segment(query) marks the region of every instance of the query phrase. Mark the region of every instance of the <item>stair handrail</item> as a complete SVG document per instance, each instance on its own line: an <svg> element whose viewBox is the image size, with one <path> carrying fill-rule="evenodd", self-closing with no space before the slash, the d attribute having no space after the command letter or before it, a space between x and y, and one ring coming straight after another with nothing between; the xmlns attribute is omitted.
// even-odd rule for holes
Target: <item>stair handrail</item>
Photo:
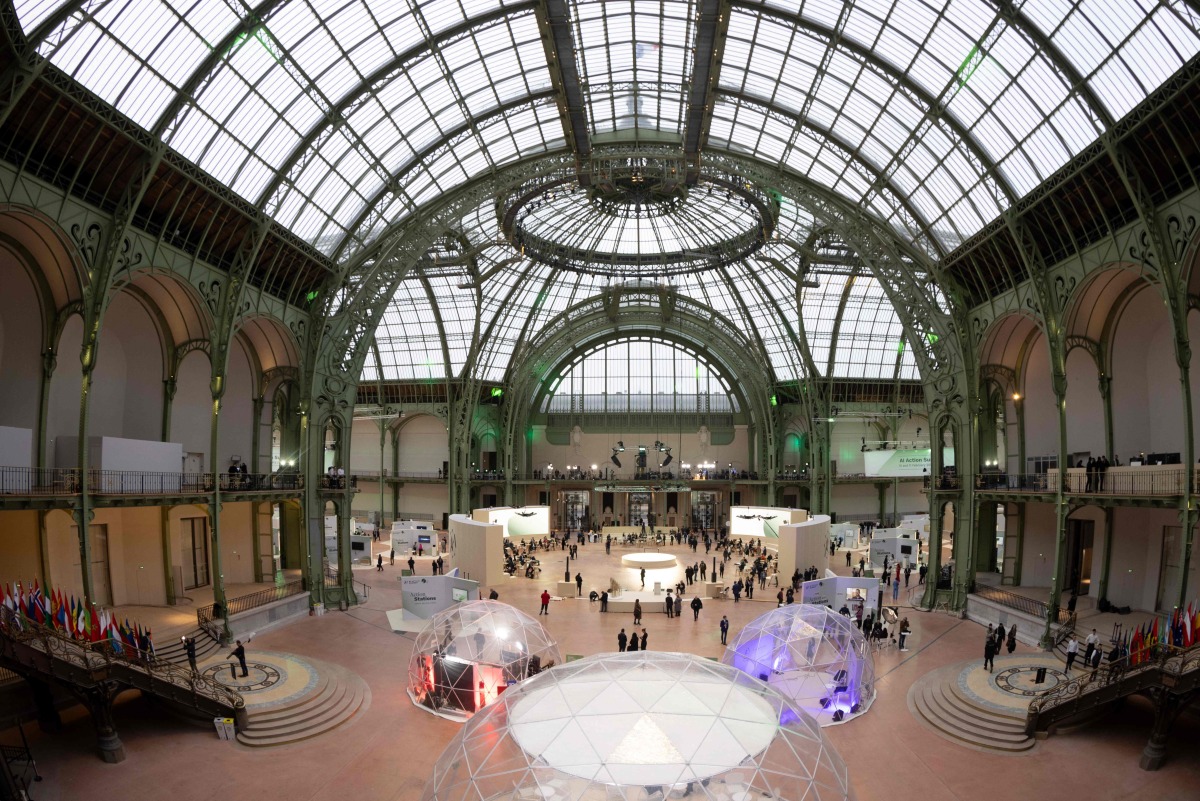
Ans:
<svg viewBox="0 0 1200 801"><path fill-rule="evenodd" d="M15 643L22 643L42 651L52 658L61 660L90 672L106 671L114 667L128 669L185 690L236 711L245 708L245 701L239 693L199 673L167 661L123 643L118 647L113 640L104 639L94 642L78 640L57 629L39 623L0 604L0 633Z"/></svg>
<svg viewBox="0 0 1200 801"><path fill-rule="evenodd" d="M1057 630L1053 639L1053 647L1056 648L1068 639L1075 632L1075 623L1077 622L1076 613L1072 611L1069 614L1067 619Z"/></svg>
<svg viewBox="0 0 1200 801"><path fill-rule="evenodd" d="M1026 733L1035 731L1038 717L1054 708L1079 700L1084 696L1146 674L1152 671L1176 678L1200 669L1200 642L1187 648L1181 648L1170 645L1157 645L1157 653L1147 661L1131 664L1132 654L1128 654L1115 661L1107 662L1094 671L1090 668L1083 668L1082 675L1040 693L1028 706Z"/></svg>

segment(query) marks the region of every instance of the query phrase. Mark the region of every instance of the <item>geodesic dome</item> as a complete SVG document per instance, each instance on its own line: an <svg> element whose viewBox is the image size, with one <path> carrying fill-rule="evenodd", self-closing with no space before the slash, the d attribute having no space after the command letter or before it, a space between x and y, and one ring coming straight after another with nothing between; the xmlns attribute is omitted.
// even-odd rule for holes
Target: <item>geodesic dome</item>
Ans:
<svg viewBox="0 0 1200 801"><path fill-rule="evenodd" d="M556 643L537 620L506 603L487 599L457 605L434 616L427 627L418 634L409 666L409 694L415 704L450 719L465 720L494 700L510 686L560 661L562 657Z"/></svg>
<svg viewBox="0 0 1200 801"><path fill-rule="evenodd" d="M690 790L689 798L707 801L838 801L852 797L845 764L814 721L765 684L732 667L688 654L658 652L604 653L555 667L518 685L467 723L438 759L421 800L649 801L680 797Z"/></svg>
<svg viewBox="0 0 1200 801"><path fill-rule="evenodd" d="M824 606L805 604L792 604L777 608L755 619L739 632L726 648L721 661L768 683L823 725L844 721L865 712L876 695L873 657L865 637L850 619Z"/></svg>

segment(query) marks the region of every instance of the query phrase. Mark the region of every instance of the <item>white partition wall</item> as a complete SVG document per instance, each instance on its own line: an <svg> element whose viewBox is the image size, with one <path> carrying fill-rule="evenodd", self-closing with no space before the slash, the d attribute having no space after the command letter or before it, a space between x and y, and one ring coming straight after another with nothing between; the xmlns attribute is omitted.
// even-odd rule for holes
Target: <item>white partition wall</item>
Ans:
<svg viewBox="0 0 1200 801"><path fill-rule="evenodd" d="M550 533L549 506L527 506L518 508L508 507L491 507L472 510L471 518L477 522L502 525L505 537L544 537Z"/></svg>
<svg viewBox="0 0 1200 801"><path fill-rule="evenodd" d="M466 577L485 585L499 584L505 581L503 544L504 540L504 525L477 521L466 515L451 515L449 519L449 548L452 564L463 572Z"/></svg>
<svg viewBox="0 0 1200 801"><path fill-rule="evenodd" d="M796 569L803 571L811 566L823 569L828 561L831 518L827 515L816 515L802 522L782 524L779 528L778 546L779 550L779 572L781 584L788 582Z"/></svg>
<svg viewBox="0 0 1200 801"><path fill-rule="evenodd" d="M765 544L779 538L779 527L783 525L802 522L808 519L807 511L802 509L738 506L731 506L730 511L730 536L748 539L763 539Z"/></svg>

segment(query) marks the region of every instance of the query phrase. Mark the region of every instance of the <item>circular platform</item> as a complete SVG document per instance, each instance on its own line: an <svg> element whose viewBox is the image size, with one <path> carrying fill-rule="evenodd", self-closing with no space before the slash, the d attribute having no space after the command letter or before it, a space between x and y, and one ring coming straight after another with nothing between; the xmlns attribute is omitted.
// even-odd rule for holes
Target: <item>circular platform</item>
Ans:
<svg viewBox="0 0 1200 801"><path fill-rule="evenodd" d="M267 707L294 700L311 692L318 685L319 672L311 663L293 654L248 649L247 660L247 676L243 677L237 663L225 657L223 652L202 662L199 667L202 675L239 693L243 698L248 708Z"/></svg>
<svg viewBox="0 0 1200 801"><path fill-rule="evenodd" d="M673 567L677 565L677 560L675 556L669 554L649 552L641 552L622 556L622 564L626 567L652 569L660 569Z"/></svg>

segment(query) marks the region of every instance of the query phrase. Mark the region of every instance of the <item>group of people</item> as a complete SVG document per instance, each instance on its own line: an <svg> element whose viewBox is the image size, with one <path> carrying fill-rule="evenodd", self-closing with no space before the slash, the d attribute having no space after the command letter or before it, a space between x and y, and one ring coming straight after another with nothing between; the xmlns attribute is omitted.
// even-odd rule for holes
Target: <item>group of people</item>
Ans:
<svg viewBox="0 0 1200 801"><path fill-rule="evenodd" d="M640 641L637 631L635 630L632 637L626 634L625 629L621 628L617 638L619 652L634 652L639 650L644 651L648 650L648 635L645 628L641 628Z"/></svg>
<svg viewBox="0 0 1200 801"><path fill-rule="evenodd" d="M1089 457L1085 465L1082 460L1078 460L1076 467L1086 469L1085 493L1103 492L1105 475L1110 465L1107 457L1102 455L1098 458Z"/></svg>
<svg viewBox="0 0 1200 801"><path fill-rule="evenodd" d="M1016 623L1006 632L1004 625L1000 624L995 628L989 623L985 641L985 658L984 665L990 673L994 668L994 657L1000 653L1006 645L1009 655L1016 649ZM1071 658L1068 656L1068 671L1070 666Z"/></svg>

